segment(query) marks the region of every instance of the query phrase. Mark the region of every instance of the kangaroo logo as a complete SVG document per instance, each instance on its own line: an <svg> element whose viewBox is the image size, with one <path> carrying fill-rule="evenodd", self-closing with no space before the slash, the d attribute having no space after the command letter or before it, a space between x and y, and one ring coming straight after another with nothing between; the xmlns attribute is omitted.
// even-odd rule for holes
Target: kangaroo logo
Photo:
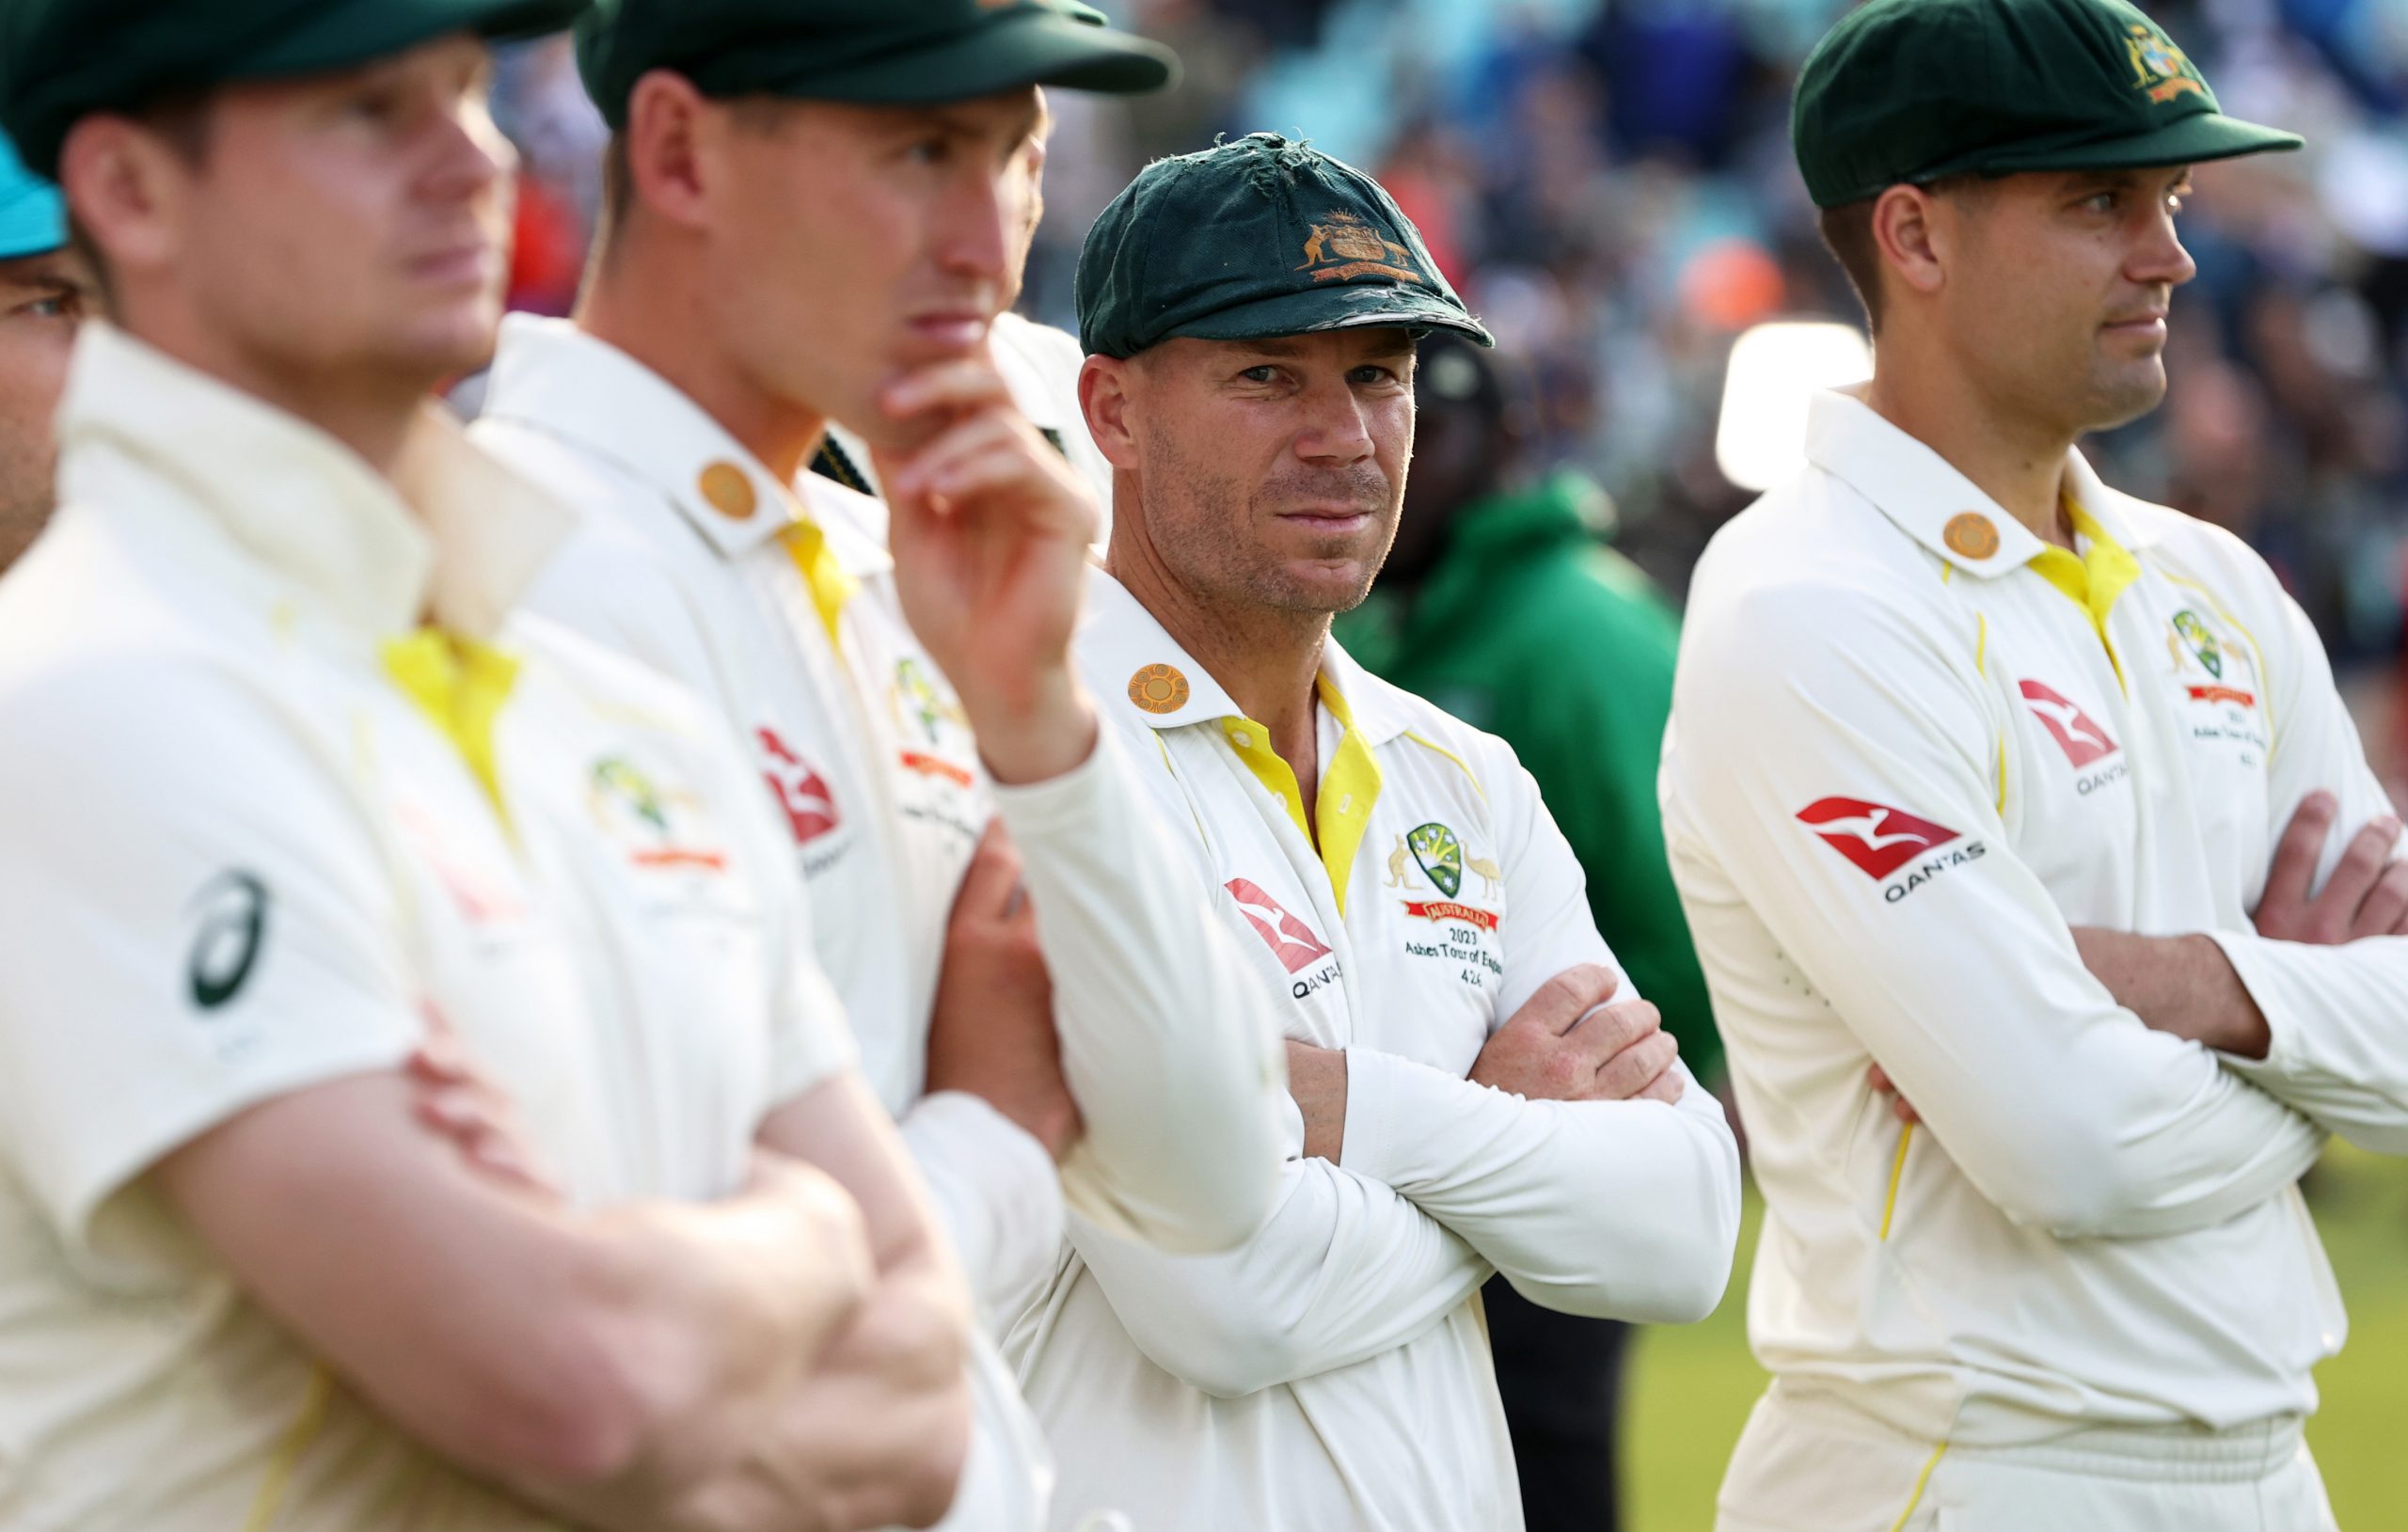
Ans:
<svg viewBox="0 0 2408 1532"><path fill-rule="evenodd" d="M1225 886L1244 916L1289 972L1293 975L1331 953L1309 927L1290 913L1260 887L1244 878L1232 878Z"/></svg>
<svg viewBox="0 0 2408 1532"><path fill-rule="evenodd" d="M1412 877L1412 860L1403 836L1396 836L1395 847L1387 857L1388 877L1384 886L1391 888L1418 889L1421 886Z"/></svg>
<svg viewBox="0 0 2408 1532"><path fill-rule="evenodd" d="M1483 897L1496 897L1502 876L1502 871L1494 860L1465 855L1463 861L1464 869L1484 880Z"/></svg>
<svg viewBox="0 0 2408 1532"><path fill-rule="evenodd" d="M2084 768L2116 752L2118 745L2075 703L2043 683L2026 679L2020 684L2021 695L2076 768Z"/></svg>
<svg viewBox="0 0 2408 1532"><path fill-rule="evenodd" d="M1876 880L1886 878L1921 854L1959 838L1959 832L1884 805L1847 798L1831 797L1821 799L1799 812L1797 819L1812 828L1822 840Z"/></svg>
<svg viewBox="0 0 2408 1532"><path fill-rule="evenodd" d="M773 730L762 726L755 731L757 739L766 758L764 775L786 818L797 845L806 845L839 828L840 818L831 790L823 778L788 747Z"/></svg>

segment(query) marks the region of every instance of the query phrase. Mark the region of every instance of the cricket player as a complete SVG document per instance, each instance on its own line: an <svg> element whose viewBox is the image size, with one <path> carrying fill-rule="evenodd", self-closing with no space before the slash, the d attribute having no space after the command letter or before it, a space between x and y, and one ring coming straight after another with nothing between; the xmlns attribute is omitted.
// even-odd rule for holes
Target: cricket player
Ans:
<svg viewBox="0 0 2408 1532"><path fill-rule="evenodd" d="M0 117L35 170L60 180L104 276L116 323L86 327L60 413L62 511L0 593L0 1524L41 1532L250 1528L854 1528L940 1517L970 1453L969 1301L811 955L805 900L743 754L689 694L560 630L502 621L569 517L464 440L430 390L490 353L500 308L510 158L485 110L486 39L561 25L579 8L554 0L220 0L201 26L182 0L14 0L0 10Z"/></svg>
<svg viewBox="0 0 2408 1532"><path fill-rule="evenodd" d="M1106 210L1085 243L1078 280L1086 420L1117 475L1110 575L1094 579L1078 658L1199 884L1225 891L1249 982L1275 1001L1288 1034L1295 1113L1277 1208L1259 1231L1227 1256L1171 1255L1072 1213L1073 1257L1010 1338L1031 1400L1061 1450L1065 1499L1121 1506L1149 1532L1519 1528L1513 1461L1475 1294L1497 1271L1536 1303L1583 1314L1677 1323L1707 1314L1726 1283L1738 1209L1736 1152L1715 1100L1690 1079L1652 1007L1630 993L1592 921L1578 864L1509 748L1370 675L1326 637L1331 615L1361 601L1394 532L1412 440L1415 337L1440 328L1485 340L1391 199L1361 173L1303 146L1261 134L1151 166Z"/></svg>
<svg viewBox="0 0 2408 1532"><path fill-rule="evenodd" d="M37 536L52 510L54 472L53 420L76 328L97 300L85 261L69 246L64 204L54 185L27 172L6 135L0 135L0 572L10 566Z"/></svg>
<svg viewBox="0 0 2408 1532"><path fill-rule="evenodd" d="M1096 497L1101 513L1096 545L1100 551L1107 543L1112 472L1085 427L1078 399L1078 378L1085 357L1074 336L1015 312L1034 239L1043 215L1043 174L1054 119L1042 90L1038 96L1039 118L1016 169L1024 182L1012 190L1021 213L1006 257L1006 280L990 337L990 353L1016 407L1072 466ZM874 498L880 494L866 441L839 423L834 423L812 463L815 471ZM1106 19L1098 11L1064 1L1064 8L1091 24L1103 25Z"/></svg>
<svg viewBox="0 0 2408 1532"><path fill-rule="evenodd" d="M844 996L871 1076L936 1192L985 1312L1001 1327L1051 1281L1062 1256L1064 1201L1135 1240L1187 1250L1228 1249L1268 1211L1283 1151L1278 1019L1226 924L1227 894L1196 879L1172 829L1157 821L1140 769L1070 674L1069 641L1086 578L1093 505L1063 456L1019 415L986 347L1024 245L1039 87L1152 89L1169 71L1160 48L1038 5L929 0L869 8L837 0L616 0L580 32L583 77L613 129L614 209L575 322L510 321L477 436L584 514L580 535L535 583L531 605L701 689L747 739L812 892L821 957ZM966 1525L1044 1525L1045 1448L998 1358L981 1439L1017 1465L1017 1485L964 1495ZM864 421L890 509L806 470L831 418Z"/></svg>
<svg viewBox="0 0 2408 1532"><path fill-rule="evenodd" d="M1804 66L1792 121L1799 168L1875 326L1874 380L1814 403L1805 469L1719 533L1694 579L1661 782L1670 854L1715 1001L1768 1211L1750 1309L1755 1352L1776 1377L1740 1441L1719 1500L1724 1531L2076 1527L2151 1532L2332 1527L2300 1427L2345 1324L2331 1273L2295 1184L2334 1129L2380 1149L2408 1149L2406 870L2391 862L2397 832L2312 630L2264 563L2228 533L2105 487L2072 444L2160 402L2168 305L2194 270L2176 226L2194 164L2298 146L2294 136L2226 118L2198 70L2155 23L2119 0L1874 0L1838 24Z"/></svg>

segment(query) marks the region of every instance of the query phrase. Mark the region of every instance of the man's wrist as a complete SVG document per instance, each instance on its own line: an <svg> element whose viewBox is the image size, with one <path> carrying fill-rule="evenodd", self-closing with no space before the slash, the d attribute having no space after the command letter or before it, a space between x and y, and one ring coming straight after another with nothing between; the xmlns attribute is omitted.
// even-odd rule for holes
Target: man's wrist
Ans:
<svg viewBox="0 0 2408 1532"><path fill-rule="evenodd" d="M1066 671L1033 685L1026 699L1008 702L987 700L975 707L963 699L986 769L997 782L1006 786L1029 785L1063 776L1082 765L1092 755L1100 736L1100 715L1094 704Z"/></svg>
<svg viewBox="0 0 2408 1532"><path fill-rule="evenodd" d="M2075 927L2074 934L2083 960L2118 1004L2135 1014L2147 1027L2243 1058L2263 1059L2272 1042L2266 1019L2220 944L2208 935L2194 933L2171 937L2148 937L2094 927Z"/></svg>

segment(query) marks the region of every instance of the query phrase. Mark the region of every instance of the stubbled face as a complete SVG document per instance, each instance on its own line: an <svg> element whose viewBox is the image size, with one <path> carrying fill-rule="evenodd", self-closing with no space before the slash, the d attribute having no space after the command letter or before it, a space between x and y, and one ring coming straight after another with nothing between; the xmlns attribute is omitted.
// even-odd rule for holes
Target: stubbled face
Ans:
<svg viewBox="0 0 2408 1532"><path fill-rule="evenodd" d="M1041 98L1029 87L939 107L880 107L821 103L738 103L708 109L748 115L724 135L707 218L715 291L726 307L716 320L748 371L776 395L889 444L895 433L877 404L882 388L908 371L981 351L993 320L1013 295L1034 226L1032 143L1040 127Z"/></svg>
<svg viewBox="0 0 2408 1532"><path fill-rule="evenodd" d="M40 532L54 506L55 443L52 419L65 381L74 333L96 301L90 274L80 256L65 250L0 261L0 572L11 565Z"/></svg>
<svg viewBox="0 0 2408 1532"><path fill-rule="evenodd" d="M485 364L495 346L506 289L515 155L487 112L488 50L478 40L452 36L356 70L292 81L231 86L212 98L198 155L164 159L172 211L154 261L193 323L220 354L246 357L261 371L299 376L415 375L432 384Z"/></svg>
<svg viewBox="0 0 2408 1532"><path fill-rule="evenodd" d="M1367 328L1248 341L1168 340L1124 363L1127 428L1133 446L1140 529L1169 575L1196 598L1228 611L1262 610L1323 617L1359 606L1386 558L1396 530L1414 439L1414 340L1404 330Z"/></svg>
<svg viewBox="0 0 2408 1532"><path fill-rule="evenodd" d="M2128 421L2154 408L2165 392L2166 318L2174 289L2191 279L2196 269L2178 239L2175 222L2190 182L2187 166L2155 169L2020 174L1936 198L1934 239L1946 245L1947 276L1938 311L1950 349L1968 374L2002 407L2074 434Z"/></svg>

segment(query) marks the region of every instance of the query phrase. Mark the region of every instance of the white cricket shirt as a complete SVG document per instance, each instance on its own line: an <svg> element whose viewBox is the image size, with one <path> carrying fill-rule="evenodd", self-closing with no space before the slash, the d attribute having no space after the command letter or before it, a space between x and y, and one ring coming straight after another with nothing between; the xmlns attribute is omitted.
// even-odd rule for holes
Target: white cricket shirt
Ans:
<svg viewBox="0 0 2408 1532"><path fill-rule="evenodd" d="M2258 939L2249 924L2277 836L2307 790L2332 788L2344 805L2325 872L2354 828L2384 807L2313 632L2264 564L2229 533L2108 490L2076 453L2066 477L2080 554L2044 545L1934 453L1847 394L1814 403L1806 470L1719 534L1694 579L1661 782L1671 858L1715 999L1768 1210L1749 1316L1756 1352L1787 1389L1826 1393L1930 1443L2027 1444L2093 1424L2242 1427L2312 1410L2311 1366L2340 1345L2344 1316L2296 1182L2333 1127L2393 1149L2401 1146L2408 1050L2395 1019L2408 985L2408 940L2314 949ZM2068 929L2082 924L2152 935L2214 932L2274 1025L2273 1056L2253 1066L2147 1029L2083 969ZM1877 1059L1925 1119L1906 1132L1864 1080Z"/></svg>
<svg viewBox="0 0 2408 1532"><path fill-rule="evenodd" d="M783 486L696 404L626 354L563 323L515 318L508 322L478 438L583 513L581 531L531 591L529 604L702 689L752 741L812 892L823 960L844 999L872 1081L900 1122L988 1313L999 1328L1039 1291L1060 1258L1064 1197L1103 1224L1175 1248L1225 1248L1259 1224L1274 1191L1287 1097L1272 1003L1241 977L1243 960L1167 830L1154 823L1136 771L1108 736L1085 764L1052 782L1001 789L987 779L955 692L902 619L879 504L812 475ZM923 1095L926 1044L950 908L980 833L999 810L1022 855L1053 979L1064 1066L1086 1129L1059 1173L1038 1142L972 1095ZM1026 1462L1041 1471L1042 1445L1030 1440Z"/></svg>
<svg viewBox="0 0 2408 1532"><path fill-rule="evenodd" d="M544 1519L455 1474L370 1413L240 1294L141 1179L160 1157L262 1099L403 1061L434 1006L521 1109L526 1130L578 1202L722 1195L739 1184L762 1116L852 1061L834 1002L812 959L803 897L724 728L680 690L566 631L531 623L493 640L520 588L569 523L431 409L404 466L417 511L336 441L102 324L83 333L61 417L63 508L49 534L0 587L0 1524L46 1532L294 1525L531 1529Z"/></svg>
<svg viewBox="0 0 2408 1532"><path fill-rule="evenodd" d="M1218 892L1218 919L1240 939L1247 980L1277 1002L1290 1037L1349 1051L1349 1097L1341 1166L1302 1156L1302 1117L1288 1109L1289 1161L1275 1212L1252 1240L1225 1256L1166 1256L1072 1217L1073 1256L1007 1343L1032 1403L1061 1449L1064 1501L1123 1506L1146 1532L1519 1527L1519 1494L1476 1291L1497 1270L1536 1301L1566 1311L1666 1322L1695 1319L1712 1308L1725 1285L1739 1208L1735 1150L1714 1098L1691 1082L1680 1104L1528 1102L1465 1079L1490 1034L1549 979L1576 963L1613 963L1590 917L1580 867L1508 747L1365 672L1331 642L1320 676L1319 845L1306 834L1300 790L1267 735L1123 587L1099 574L1077 650L1083 675L1142 771L1156 816L1179 831L1194 879Z"/></svg>

